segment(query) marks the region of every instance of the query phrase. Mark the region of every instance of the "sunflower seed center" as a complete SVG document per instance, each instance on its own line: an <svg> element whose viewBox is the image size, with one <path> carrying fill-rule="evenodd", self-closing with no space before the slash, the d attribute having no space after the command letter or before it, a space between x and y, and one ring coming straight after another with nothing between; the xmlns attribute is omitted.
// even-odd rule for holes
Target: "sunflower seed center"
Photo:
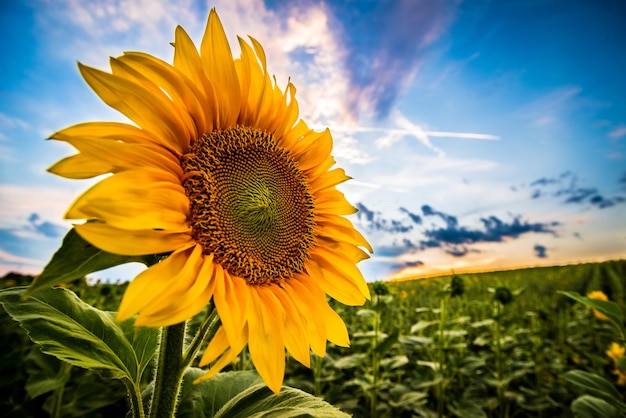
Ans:
<svg viewBox="0 0 626 418"><path fill-rule="evenodd" d="M198 139L181 159L184 176L183 186L190 201L191 224L194 237L203 247L205 254L214 254L214 260L232 275L246 279L251 285L280 281L302 271L314 241L314 201L308 187L307 179L289 152L278 146L272 136L259 130L243 127L235 127L226 130L213 132Z"/></svg>

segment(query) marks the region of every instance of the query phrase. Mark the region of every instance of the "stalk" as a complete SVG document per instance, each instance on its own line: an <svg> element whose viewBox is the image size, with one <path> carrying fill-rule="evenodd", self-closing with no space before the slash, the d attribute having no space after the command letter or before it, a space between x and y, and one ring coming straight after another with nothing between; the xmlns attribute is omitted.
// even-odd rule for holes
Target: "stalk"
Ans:
<svg viewBox="0 0 626 418"><path fill-rule="evenodd" d="M185 368L183 367L183 348L185 336L185 330L186 326L185 321L181 323L166 327L161 330L161 338L158 356L156 373L154 383L154 389L150 409L150 418L173 418L175 413L178 397Z"/></svg>
<svg viewBox="0 0 626 418"><path fill-rule="evenodd" d="M437 409L439 418L443 416L445 401L444 381L445 363L445 342L444 335L446 323L446 313L448 294L446 294L440 298L440 317L438 333L439 334L438 353L438 367L439 381L437 384Z"/></svg>
<svg viewBox="0 0 626 418"><path fill-rule="evenodd" d="M374 333L372 347L372 388L370 392L370 417L374 418L378 418L377 404L379 377L379 365L380 361L378 351L378 347L380 328L380 315L377 311L374 316L373 331Z"/></svg>

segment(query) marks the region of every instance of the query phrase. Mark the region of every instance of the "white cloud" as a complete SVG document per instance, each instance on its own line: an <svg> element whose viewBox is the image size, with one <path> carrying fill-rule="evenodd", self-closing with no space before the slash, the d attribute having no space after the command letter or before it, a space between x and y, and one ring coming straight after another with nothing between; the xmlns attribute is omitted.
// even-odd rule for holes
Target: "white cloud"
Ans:
<svg viewBox="0 0 626 418"><path fill-rule="evenodd" d="M609 132L608 137L612 139L619 139L625 136L626 136L626 126L620 126L616 128Z"/></svg>
<svg viewBox="0 0 626 418"><path fill-rule="evenodd" d="M196 30L203 25L206 16L199 16L196 12L195 2L191 0L162 0L157 2L149 0L109 0L103 1L59 0L48 0L42 2L35 10L38 29L47 48L53 48L54 53L62 56L69 61L78 60L97 67L107 67L108 56L119 56L126 50L145 50L149 52L170 56L173 50L169 43L173 41L175 26L180 23L186 23L187 29Z"/></svg>
<svg viewBox="0 0 626 418"><path fill-rule="evenodd" d="M528 120L531 126L540 127L545 127L560 124L575 107L580 96L582 88L578 86L562 86L553 89L532 101L526 105L521 109L519 114L522 119Z"/></svg>
<svg viewBox="0 0 626 418"><path fill-rule="evenodd" d="M64 213L81 192L87 188L87 182L80 182L80 191L73 188L55 188L47 186L40 186L30 187L11 185L0 185L0 199L3 203L0 207L0 228L13 227L17 224L24 224L31 213L36 213L42 217L42 220L48 220L54 223L61 223Z"/></svg>
<svg viewBox="0 0 626 418"><path fill-rule="evenodd" d="M32 266L38 266L41 264L41 260L24 257L18 256L2 250L0 248L0 263L21 264Z"/></svg>
<svg viewBox="0 0 626 418"><path fill-rule="evenodd" d="M0 112L0 125L4 129L11 128L15 128L26 129L30 128L30 124L23 120L17 117ZM2 136L5 137L4 133Z"/></svg>

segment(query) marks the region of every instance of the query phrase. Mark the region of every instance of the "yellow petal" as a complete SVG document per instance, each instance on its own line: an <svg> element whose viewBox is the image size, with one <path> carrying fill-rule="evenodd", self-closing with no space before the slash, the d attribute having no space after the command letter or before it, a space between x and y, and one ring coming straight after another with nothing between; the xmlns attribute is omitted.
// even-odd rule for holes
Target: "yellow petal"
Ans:
<svg viewBox="0 0 626 418"><path fill-rule="evenodd" d="M352 279L343 275L337 274L333 271L327 271L325 262L312 257L305 264L305 268L307 272L316 282L325 293L344 304L351 306L359 306L363 304L366 299Z"/></svg>
<svg viewBox="0 0 626 418"><path fill-rule="evenodd" d="M204 352L199 362L199 366L204 366L212 362L225 352L230 346L230 344L227 337L223 326L220 326L214 337L212 338Z"/></svg>
<svg viewBox="0 0 626 418"><path fill-rule="evenodd" d="M215 281L214 302L222 323L231 345L236 345L237 341L246 322L245 314L249 300L250 289L245 280L231 275L223 269L218 263L215 267Z"/></svg>
<svg viewBox="0 0 626 418"><path fill-rule="evenodd" d="M315 206L315 212L321 214L349 215L357 212L356 208L348 203L343 193L335 189L325 189L314 194Z"/></svg>
<svg viewBox="0 0 626 418"><path fill-rule="evenodd" d="M189 140L197 138L199 135L196 125L185 106L180 100L174 100L174 97L179 98L178 94L167 90L166 86L161 83L157 84L157 78L146 73L144 68L136 69L120 57L120 59L116 58L110 58L110 63L113 75L120 77L140 86L150 92L155 97L159 99L163 106L167 108L170 113L178 119L186 131L186 136L178 138L181 140L183 149L188 149L189 145ZM182 88L183 83L177 87Z"/></svg>
<svg viewBox="0 0 626 418"><path fill-rule="evenodd" d="M307 367L310 367L310 347L308 335L305 331L306 328L303 322L302 314L297 303L294 302L293 297L289 291L292 288L273 285L274 293L280 302L286 313L285 320L285 345L290 354L298 361Z"/></svg>
<svg viewBox="0 0 626 418"><path fill-rule="evenodd" d="M285 314L283 309L276 297L268 287L259 285L250 287L250 305L248 311L249 339L248 344L251 358L257 370L269 388L275 393L279 393L284 377L285 359L284 328Z"/></svg>
<svg viewBox="0 0 626 418"><path fill-rule="evenodd" d="M335 273L335 277L342 276L350 279L358 288L363 296L369 298L369 289L365 280L360 271L351 259L346 259L345 254L335 252L329 249L328 246L321 245L312 249L312 255L313 253L324 270Z"/></svg>
<svg viewBox="0 0 626 418"><path fill-rule="evenodd" d="M334 159L331 154L326 160L318 165L313 167L305 172L310 183L314 181L319 177L325 174L335 163Z"/></svg>
<svg viewBox="0 0 626 418"><path fill-rule="evenodd" d="M138 326L143 325L155 326L141 316L143 310L153 310L164 302L177 296L181 287L188 287L195 281L202 259L202 248L199 244L191 248L177 251L162 261L141 272L129 285L122 299L118 313L118 320L123 321L138 313L140 314Z"/></svg>
<svg viewBox="0 0 626 418"><path fill-rule="evenodd" d="M306 150L305 150L297 157L299 168L304 171L316 167L323 162L324 162L329 155L332 149L332 137L329 130L327 129L318 136L316 140L312 142Z"/></svg>
<svg viewBox="0 0 626 418"><path fill-rule="evenodd" d="M237 339L239 341L237 345L233 345L224 352L210 368L206 374L193 381L196 384L213 377L227 365L235 360L244 347L247 340L246 336L248 332L247 326L242 329L241 334ZM222 341L220 343L227 339L224 332L220 337ZM199 365L204 365L208 363L201 361ZM223 330L223 326L218 331L218 335ZM213 339L217 338L217 334Z"/></svg>
<svg viewBox="0 0 626 418"><path fill-rule="evenodd" d="M341 168L337 168L327 172L320 176L310 183L310 189L313 193L319 191L336 186L346 181L351 179L351 177L346 175L344 170Z"/></svg>
<svg viewBox="0 0 626 418"><path fill-rule="evenodd" d="M315 314L306 318L317 318L320 324L319 327L323 327L323 333L319 332L316 336L318 341L322 343L321 352L314 351L317 356L323 356L325 351L326 339L339 346L348 347L350 343L347 329L342 319L328 304L324 292L316 283L315 278L304 275L299 275L288 282L298 288L296 294L304 297L298 306L315 306ZM312 335L310 334L311 340L313 341Z"/></svg>
<svg viewBox="0 0 626 418"><path fill-rule="evenodd" d="M141 127L157 136L162 136L168 143L177 148L179 147L185 151L184 143L189 143L189 135L180 119L173 114L171 102L166 101L140 85L127 80L121 77L79 64L79 69L84 79L101 99L110 106L122 113Z"/></svg>
<svg viewBox="0 0 626 418"><path fill-rule="evenodd" d="M327 339L336 345L344 347L349 347L350 343L348 331L344 322L340 316L329 306L324 299L324 305L320 310L325 320Z"/></svg>
<svg viewBox="0 0 626 418"><path fill-rule="evenodd" d="M194 245L194 241L189 233L173 233L165 231L147 230L128 230L116 228L106 224L97 222L90 222L80 225L75 225L76 230L82 238L98 248L111 253L123 255L144 255L165 253Z"/></svg>
<svg viewBox="0 0 626 418"><path fill-rule="evenodd" d="M316 216L315 234L335 240L339 240L347 242L356 246L361 246L366 248L372 254L373 249L367 240L356 230L348 219L340 216L328 214L321 214Z"/></svg>
<svg viewBox="0 0 626 418"><path fill-rule="evenodd" d="M88 122L74 125L52 134L50 138L58 140L67 141L88 137L108 139L130 143L136 143L141 144L148 143L160 145L172 151L175 155L180 156L182 149L179 144L170 144L161 137L131 125L117 122Z"/></svg>
<svg viewBox="0 0 626 418"><path fill-rule="evenodd" d="M123 142L111 139L105 139L87 136L82 137L67 139L66 142L72 145L82 153L91 158L95 165L104 165L114 167L113 171L116 172L134 169L138 167L153 167L174 173L177 177L182 177L182 169L180 165L178 157L167 150L149 143L144 144Z"/></svg>
<svg viewBox="0 0 626 418"><path fill-rule="evenodd" d="M197 129L196 136L200 136L207 132L204 108L208 106L206 99L199 89L195 86L189 78L179 70L167 63L150 55L131 51L118 59L155 80L173 100L191 116Z"/></svg>
<svg viewBox="0 0 626 418"><path fill-rule="evenodd" d="M319 314L318 309L321 301L326 301L326 295L312 280L308 279L303 275L296 275L286 282L285 286L292 297L296 305L300 310L302 314L302 318L307 328L307 334L312 351L317 355L321 357L325 356L327 337L324 316Z"/></svg>
<svg viewBox="0 0 626 418"><path fill-rule="evenodd" d="M255 118L255 112L258 107L260 97L259 82L262 76L261 70L256 57L250 46L242 39L238 37L241 51L240 59L235 61L235 67L239 78L241 93L241 110L239 116L238 123L247 126L254 126Z"/></svg>
<svg viewBox="0 0 626 418"><path fill-rule="evenodd" d="M116 228L133 230L156 229L171 232L187 232L190 227L188 222L189 210L189 201L181 185L171 182L177 179L165 171L144 169L144 170L125 171L106 178L89 189L80 196L68 210L65 215L66 219L99 219Z"/></svg>
<svg viewBox="0 0 626 418"><path fill-rule="evenodd" d="M91 157L81 153L65 158L52 165L47 171L66 178L75 179L86 179L112 172L114 167L104 162L92 159Z"/></svg>
<svg viewBox="0 0 626 418"><path fill-rule="evenodd" d="M318 246L324 247L335 254L340 254L346 261L350 261L354 264L369 258L369 255L360 248L350 243L327 238L322 236L317 236Z"/></svg>
<svg viewBox="0 0 626 418"><path fill-rule="evenodd" d="M285 93L285 97L287 97L287 93L289 93L289 102L283 112L283 116L281 121L277 126L274 133L276 137L281 137L287 132L293 128L296 123L299 113L299 108L297 100L295 98L296 89L294 85L289 82L286 89Z"/></svg>
<svg viewBox="0 0 626 418"><path fill-rule="evenodd" d="M159 298L154 300L142 310L134 325L139 326L146 325L156 327L173 325L190 319L203 310L208 304L213 294L214 286L214 280L212 280L213 268L213 254L206 258L200 251L200 255L193 253L187 263L195 268L184 270L189 274L182 276L183 270L176 278L176 283L167 293L163 293ZM198 261L193 260L193 256L198 257Z"/></svg>
<svg viewBox="0 0 626 418"><path fill-rule="evenodd" d="M178 26L175 32L175 43L174 66L189 78L192 82L202 93L204 98L203 103L206 103L204 111L205 127L205 133L211 132L218 127L219 120L218 105L215 89L213 84L205 75L200 57L196 48L189 36L182 27Z"/></svg>
<svg viewBox="0 0 626 418"><path fill-rule="evenodd" d="M205 74L215 85L219 87L216 91L219 106L220 122L218 128L225 129L232 127L236 124L241 104L241 94L237 74L234 66L233 59L229 44L222 25L216 12L213 8L210 12L205 32L202 40L200 49L201 55L201 60Z"/></svg>
<svg viewBox="0 0 626 418"><path fill-rule="evenodd" d="M311 130L306 124L303 120L299 120L293 127L285 132L278 140L280 145L291 152L304 135L311 131Z"/></svg>

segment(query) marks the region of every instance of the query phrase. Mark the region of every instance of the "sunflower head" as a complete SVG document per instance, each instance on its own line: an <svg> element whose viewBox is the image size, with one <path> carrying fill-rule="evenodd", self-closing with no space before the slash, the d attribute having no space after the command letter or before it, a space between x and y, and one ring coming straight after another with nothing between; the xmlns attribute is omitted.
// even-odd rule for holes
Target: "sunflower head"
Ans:
<svg viewBox="0 0 626 418"><path fill-rule="evenodd" d="M617 343L613 342L605 353L612 359L614 366L613 374L617 375L617 384L621 386L626 385L626 371L619 366L618 362L625 356L626 350L624 346Z"/></svg>
<svg viewBox="0 0 626 418"><path fill-rule="evenodd" d="M356 212L336 186L349 179L331 156L332 138L329 131L315 132L300 117L293 84L280 89L267 72L265 53L259 41L238 39L241 53L235 60L216 11L211 11L199 51L181 27L176 27L173 64L144 53L130 52L111 60L110 73L79 64L81 74L92 89L107 104L125 115L133 123L89 122L69 127L50 136L73 145L79 152L56 163L48 170L63 177L78 179L110 174L80 196L67 211L65 218L88 221L74 226L83 238L103 250L121 255L170 254L137 276L127 288L118 311L119 321L137 314L136 326L167 326L189 319L213 301L223 324L204 352L200 365L208 366L207 379L234 360L247 344L257 370L271 389L279 392L283 379L286 351L308 367L311 352L323 356L327 340L344 347L350 342L343 320L328 306L326 295L349 305L361 305L369 296L367 284L356 266L373 249L345 216Z"/></svg>
<svg viewBox="0 0 626 418"><path fill-rule="evenodd" d="M596 300L608 301L609 300L607 295L603 292L598 290L590 292L587 295L588 298ZM593 312L596 317L601 320L608 320L608 317L603 313L596 309L592 309Z"/></svg>

